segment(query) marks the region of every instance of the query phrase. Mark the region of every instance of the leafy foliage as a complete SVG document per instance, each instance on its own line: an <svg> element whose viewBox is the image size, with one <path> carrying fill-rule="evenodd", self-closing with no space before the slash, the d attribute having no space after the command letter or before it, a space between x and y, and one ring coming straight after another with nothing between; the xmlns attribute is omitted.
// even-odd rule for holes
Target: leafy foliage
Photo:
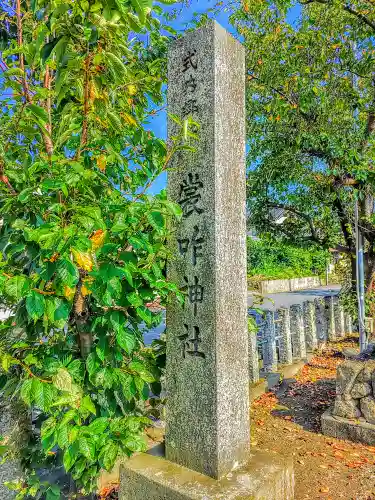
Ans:
<svg viewBox="0 0 375 500"><path fill-rule="evenodd" d="M62 463L82 491L93 491L100 469L110 470L118 457L145 449L142 433L155 409L147 403L160 375L160 353L143 345L142 327L150 328L160 322L160 315L151 311L147 305L158 297L164 302L171 291L181 297L175 285L165 279L167 226L180 216L180 208L169 202L164 193L152 198L146 191L155 178L166 168L172 155L194 136L186 126L169 148L145 128L151 106L163 102L162 86L166 76L165 55L168 39L160 33L160 22L153 15L153 7L160 14L162 9L149 0L22 1L2 3L1 17L7 29L2 41L0 94L8 97L0 111L1 142L0 147L0 297L11 316L0 324L0 364L6 376L5 394L21 399L31 409L41 413L41 435L35 445L36 453L28 459L35 469L37 459L48 459L50 465ZM58 498L58 492L31 476L28 488L21 487L19 498L44 490L49 498Z"/></svg>
<svg viewBox="0 0 375 500"><path fill-rule="evenodd" d="M335 248L354 257L354 202L359 199L361 232L366 242L366 263L367 285L371 287L375 269L374 250L375 237L374 214L374 173L375 123L374 106L375 18L372 3L366 0L354 0L350 2L328 0L282 1L259 0L252 2L246 0L232 18L247 47L247 77L248 85L247 110L248 136L250 148L248 159L249 174L248 187L248 200L251 222L261 234L277 237L302 246L311 243L324 248ZM287 217L283 224L276 224L270 215L270 210L283 208Z"/></svg>
<svg viewBox="0 0 375 500"><path fill-rule="evenodd" d="M314 274L320 274L324 272L329 257L329 253L322 250L311 248L300 248L281 242L262 240L254 240L249 238L247 242L248 258L248 275L257 279L285 279L289 278L310 276Z"/></svg>

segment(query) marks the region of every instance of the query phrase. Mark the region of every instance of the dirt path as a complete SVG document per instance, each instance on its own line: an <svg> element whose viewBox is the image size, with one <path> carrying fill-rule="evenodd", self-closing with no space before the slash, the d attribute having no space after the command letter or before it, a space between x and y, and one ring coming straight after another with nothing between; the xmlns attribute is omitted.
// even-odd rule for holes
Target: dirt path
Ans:
<svg viewBox="0 0 375 500"><path fill-rule="evenodd" d="M321 434L320 415L334 402L335 392L335 375L337 365L343 361L340 351L345 347L354 346L350 341L329 347L320 355L315 356L297 375L294 381L285 381L275 393L267 393L254 402L251 410L252 424L252 445L286 457L293 457L296 483L295 500L331 499L360 500L375 499L375 448L327 437Z"/></svg>

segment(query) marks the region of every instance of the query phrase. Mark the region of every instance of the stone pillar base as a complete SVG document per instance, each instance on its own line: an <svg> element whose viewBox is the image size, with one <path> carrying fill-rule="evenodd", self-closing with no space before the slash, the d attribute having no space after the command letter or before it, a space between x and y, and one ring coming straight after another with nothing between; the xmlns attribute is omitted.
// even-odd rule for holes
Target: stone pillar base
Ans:
<svg viewBox="0 0 375 500"><path fill-rule="evenodd" d="M234 471L218 481L168 461L161 455L161 449L151 454L139 454L126 461L121 470L119 500L292 500L294 496L294 476L292 463L267 453L255 451L251 454L248 467Z"/></svg>
<svg viewBox="0 0 375 500"><path fill-rule="evenodd" d="M357 420L352 420L332 415L332 409L328 409L321 417L322 433L328 436L334 437L338 439L348 440L374 446L375 444L375 425Z"/></svg>

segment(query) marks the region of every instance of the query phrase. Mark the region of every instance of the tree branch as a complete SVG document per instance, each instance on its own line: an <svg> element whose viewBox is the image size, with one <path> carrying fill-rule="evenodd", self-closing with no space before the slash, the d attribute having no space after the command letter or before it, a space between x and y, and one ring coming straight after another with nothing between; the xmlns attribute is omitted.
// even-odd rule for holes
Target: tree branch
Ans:
<svg viewBox="0 0 375 500"><path fill-rule="evenodd" d="M80 145L77 152L76 159L81 155L82 149L86 146L88 139L88 123L89 103L90 91L89 87L90 83L90 73L91 55L87 54L84 64L84 92L83 115L82 131L81 136Z"/></svg>
<svg viewBox="0 0 375 500"><path fill-rule="evenodd" d="M22 26L21 7L21 0L16 0L16 6L17 28L17 42L19 47L21 47L23 43L23 30ZM22 85L24 93L24 96L27 102L32 102L30 97L28 84L26 76L24 61L24 57L22 53L20 53L19 56L20 68L22 72Z"/></svg>
<svg viewBox="0 0 375 500"><path fill-rule="evenodd" d="M370 27L375 31L375 23L373 22L369 19L363 14L362 13L355 10L351 7L348 5L347 4L344 8L344 10L352 14L362 21Z"/></svg>
<svg viewBox="0 0 375 500"><path fill-rule="evenodd" d="M48 115L48 122L45 126L47 133L43 134L44 141L48 157L51 158L53 154L53 144L51 136L52 132L51 106L51 98L48 94L45 107ZM44 81L44 86L50 93L51 87L51 77L49 67L47 64L46 71Z"/></svg>
<svg viewBox="0 0 375 500"><path fill-rule="evenodd" d="M316 242L322 245L322 241L320 240L314 225L311 217L295 208L284 204L271 203L267 203L269 207L282 209L290 212L305 220L308 224L311 232L311 240Z"/></svg>

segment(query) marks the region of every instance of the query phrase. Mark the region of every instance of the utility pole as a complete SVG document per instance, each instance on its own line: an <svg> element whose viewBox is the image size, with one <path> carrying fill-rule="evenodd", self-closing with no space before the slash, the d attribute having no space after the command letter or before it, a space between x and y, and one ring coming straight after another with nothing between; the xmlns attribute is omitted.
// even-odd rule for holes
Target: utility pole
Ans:
<svg viewBox="0 0 375 500"><path fill-rule="evenodd" d="M357 289L358 307L358 322L359 330L360 352L363 352L367 347L367 338L365 326L365 290L364 267L363 238L361 233L359 230L359 222L358 199L355 202L355 221L356 243L356 261L357 281L356 285Z"/></svg>

